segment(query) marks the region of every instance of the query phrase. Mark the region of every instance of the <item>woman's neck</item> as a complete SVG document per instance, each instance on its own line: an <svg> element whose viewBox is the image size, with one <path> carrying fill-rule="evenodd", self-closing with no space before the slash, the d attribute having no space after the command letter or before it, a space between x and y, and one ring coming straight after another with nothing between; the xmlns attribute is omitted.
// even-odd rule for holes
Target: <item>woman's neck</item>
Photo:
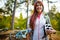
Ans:
<svg viewBox="0 0 60 40"><path fill-rule="evenodd" d="M42 12L39 12L37 17L38 17L39 20L40 18L40 16Z"/></svg>

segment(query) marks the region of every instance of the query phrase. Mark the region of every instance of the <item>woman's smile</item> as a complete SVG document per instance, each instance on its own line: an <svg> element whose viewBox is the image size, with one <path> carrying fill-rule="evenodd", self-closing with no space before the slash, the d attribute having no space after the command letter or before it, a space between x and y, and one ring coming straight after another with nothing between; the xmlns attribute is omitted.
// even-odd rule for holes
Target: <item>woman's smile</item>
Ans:
<svg viewBox="0 0 60 40"><path fill-rule="evenodd" d="M37 12L41 12L42 10L42 4L41 6L38 2L36 8Z"/></svg>

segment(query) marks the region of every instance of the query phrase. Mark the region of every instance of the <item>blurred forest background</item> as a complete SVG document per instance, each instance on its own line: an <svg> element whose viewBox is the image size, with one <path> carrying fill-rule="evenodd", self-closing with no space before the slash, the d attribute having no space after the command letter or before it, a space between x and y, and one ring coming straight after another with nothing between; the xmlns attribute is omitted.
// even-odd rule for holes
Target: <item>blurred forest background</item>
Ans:
<svg viewBox="0 0 60 40"><path fill-rule="evenodd" d="M13 9L14 9L14 0L6 0L6 2L4 3L4 6L0 8L0 29L7 28L10 29L11 28L12 14L13 14ZM59 11L56 11L56 5L54 5L51 7L51 10L49 10L49 14L48 15L49 15L51 22L53 28L57 30L60 31L60 12ZM26 18L23 18L23 16L22 13L20 12L20 17L18 18L17 17L14 17L14 29L16 29L18 26L20 29L26 29L27 16ZM18 7L20 7L20 4L21 4L25 2L27 3L28 0L24 1L22 0L22 2L19 3L18 0L16 4L16 10ZM33 10L31 10L31 13L33 13ZM33 1L32 1L32 5L33 5ZM0 0L0 3L2 0ZM4 1L4 0L3 0ZM1 5L2 5L2 4ZM46 12L45 13L46 13Z"/></svg>
<svg viewBox="0 0 60 40"><path fill-rule="evenodd" d="M15 29L19 28L19 29L23 30L27 28L27 20L29 16L28 15L29 14L28 11L28 7L29 3L28 5L28 0L18 0L20 1L15 0L0 0L1 3L3 1L4 3L4 6L0 7L0 29L5 29L3 28L10 29ZM49 11L48 14L49 15L52 26L56 31L57 29L57 36L55 35L52 36L54 39L59 40L60 40L60 37L59 39L60 35L60 12L55 10L57 9L56 5L53 5ZM16 9L21 7L21 4L25 3L26 3L26 9L27 7L26 11L27 9L26 14L28 14L26 16L28 17L24 18L23 17L22 12L20 12L20 14L19 18L15 17L14 14L15 16L15 11ZM34 6L33 3L34 5L34 0L30 0L32 5L33 6ZM33 12L33 10L30 10L30 14L34 13ZM48 13L44 11L44 14L46 14ZM3 3L0 4L1 6ZM51 3L53 2L51 1L50 1ZM5 1L6 2L4 2L4 1ZM55 37L53 37L53 36L54 36ZM56 38L57 38L58 39L56 39ZM58 36L58 35L59 35L59 36Z"/></svg>

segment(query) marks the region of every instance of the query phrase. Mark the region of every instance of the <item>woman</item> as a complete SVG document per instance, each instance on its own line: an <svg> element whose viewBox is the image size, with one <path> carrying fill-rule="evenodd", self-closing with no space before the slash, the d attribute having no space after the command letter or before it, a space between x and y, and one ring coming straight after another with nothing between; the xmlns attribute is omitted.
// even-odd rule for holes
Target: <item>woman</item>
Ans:
<svg viewBox="0 0 60 40"><path fill-rule="evenodd" d="M42 2L40 1L36 1L34 4L34 12L30 18L29 20L28 18L28 22L29 26L28 27L30 26L31 27L27 29L29 30L30 32L31 30L33 35L31 40L48 40L47 36L44 30L48 31L49 30L44 29L44 24L45 26L46 21L44 17L43 11L44 7ZM28 37L27 40L29 40L29 35L32 33L30 33L26 36ZM50 32L50 34L51 34L51 33Z"/></svg>

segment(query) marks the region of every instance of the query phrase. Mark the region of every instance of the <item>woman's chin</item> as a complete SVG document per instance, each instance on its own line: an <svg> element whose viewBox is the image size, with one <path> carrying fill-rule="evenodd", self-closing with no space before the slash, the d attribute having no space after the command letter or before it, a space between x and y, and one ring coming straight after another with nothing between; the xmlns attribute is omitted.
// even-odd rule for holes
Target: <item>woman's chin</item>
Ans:
<svg viewBox="0 0 60 40"><path fill-rule="evenodd" d="M38 13L42 12L40 11L42 10L37 10Z"/></svg>

